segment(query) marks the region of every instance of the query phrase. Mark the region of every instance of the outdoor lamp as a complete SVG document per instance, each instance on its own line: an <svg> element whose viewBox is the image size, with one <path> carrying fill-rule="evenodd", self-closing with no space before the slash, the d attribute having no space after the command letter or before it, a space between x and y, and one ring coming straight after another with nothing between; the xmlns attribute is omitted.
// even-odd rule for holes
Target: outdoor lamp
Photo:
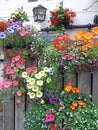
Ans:
<svg viewBox="0 0 98 130"><path fill-rule="evenodd" d="M41 5L36 6L38 7L34 7L32 11L33 11L34 21L37 22L41 22L45 21L46 15L46 11L47 9Z"/></svg>

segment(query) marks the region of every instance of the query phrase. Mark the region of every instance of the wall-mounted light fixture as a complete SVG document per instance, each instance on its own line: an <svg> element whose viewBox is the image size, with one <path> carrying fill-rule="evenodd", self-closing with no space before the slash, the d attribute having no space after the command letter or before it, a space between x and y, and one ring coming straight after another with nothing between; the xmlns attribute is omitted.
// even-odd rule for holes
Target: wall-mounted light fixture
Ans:
<svg viewBox="0 0 98 130"><path fill-rule="evenodd" d="M36 6L38 7L34 7L32 11L33 11L34 21L37 22L41 22L45 21L46 15L46 11L47 9L41 5Z"/></svg>

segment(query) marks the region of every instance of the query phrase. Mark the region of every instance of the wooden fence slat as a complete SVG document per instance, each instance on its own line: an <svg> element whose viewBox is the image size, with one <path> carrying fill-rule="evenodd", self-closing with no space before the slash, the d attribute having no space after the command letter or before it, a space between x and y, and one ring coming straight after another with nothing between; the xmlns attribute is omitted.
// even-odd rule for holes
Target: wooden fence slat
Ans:
<svg viewBox="0 0 98 130"><path fill-rule="evenodd" d="M0 130L4 130L4 126L3 119L3 112L0 112Z"/></svg>
<svg viewBox="0 0 98 130"><path fill-rule="evenodd" d="M24 115L25 109L25 98L24 96L24 101L22 101L22 102L18 104L16 102L17 98L16 96L15 103L15 130L23 130L23 119L22 119Z"/></svg>
<svg viewBox="0 0 98 130"><path fill-rule="evenodd" d="M14 98L15 97L11 96L11 100L7 103L4 103L4 130L14 130Z"/></svg>
<svg viewBox="0 0 98 130"><path fill-rule="evenodd" d="M80 88L81 92L88 93L90 94L91 84L91 73L89 72L82 71L78 73L78 87Z"/></svg>
<svg viewBox="0 0 98 130"><path fill-rule="evenodd" d="M98 107L98 70L94 72L93 75L93 97L94 97L93 101Z"/></svg>

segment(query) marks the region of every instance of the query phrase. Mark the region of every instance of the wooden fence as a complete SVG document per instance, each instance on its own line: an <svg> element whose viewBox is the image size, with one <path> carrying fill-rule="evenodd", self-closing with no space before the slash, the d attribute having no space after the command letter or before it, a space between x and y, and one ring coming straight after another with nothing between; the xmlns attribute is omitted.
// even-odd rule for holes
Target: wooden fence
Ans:
<svg viewBox="0 0 98 130"><path fill-rule="evenodd" d="M24 130L23 126L23 122L22 118L25 113L25 111L29 109L31 105L30 100L28 100L28 98L25 94L24 98L24 102L21 103L17 105L15 101L16 99L16 97L14 96L12 96L10 101L9 103L5 103L3 106L3 111L0 115L0 130ZM74 84L80 88L82 92L84 92L91 93L94 97L93 101L97 106L98 104L98 69L97 71L91 72L79 72L74 74L74 78L72 79L74 82ZM63 78L62 76L62 83L63 87L65 82L66 83L68 79L67 78L65 75Z"/></svg>

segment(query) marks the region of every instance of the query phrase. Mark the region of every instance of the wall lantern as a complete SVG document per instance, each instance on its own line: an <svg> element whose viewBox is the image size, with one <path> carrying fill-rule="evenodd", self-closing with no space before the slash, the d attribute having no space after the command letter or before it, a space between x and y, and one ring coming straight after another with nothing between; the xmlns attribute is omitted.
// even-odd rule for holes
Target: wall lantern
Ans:
<svg viewBox="0 0 98 130"><path fill-rule="evenodd" d="M46 11L47 9L41 5L36 6L38 7L33 7L35 8L31 11L33 11L34 21L37 22L41 22L45 21L46 15Z"/></svg>

